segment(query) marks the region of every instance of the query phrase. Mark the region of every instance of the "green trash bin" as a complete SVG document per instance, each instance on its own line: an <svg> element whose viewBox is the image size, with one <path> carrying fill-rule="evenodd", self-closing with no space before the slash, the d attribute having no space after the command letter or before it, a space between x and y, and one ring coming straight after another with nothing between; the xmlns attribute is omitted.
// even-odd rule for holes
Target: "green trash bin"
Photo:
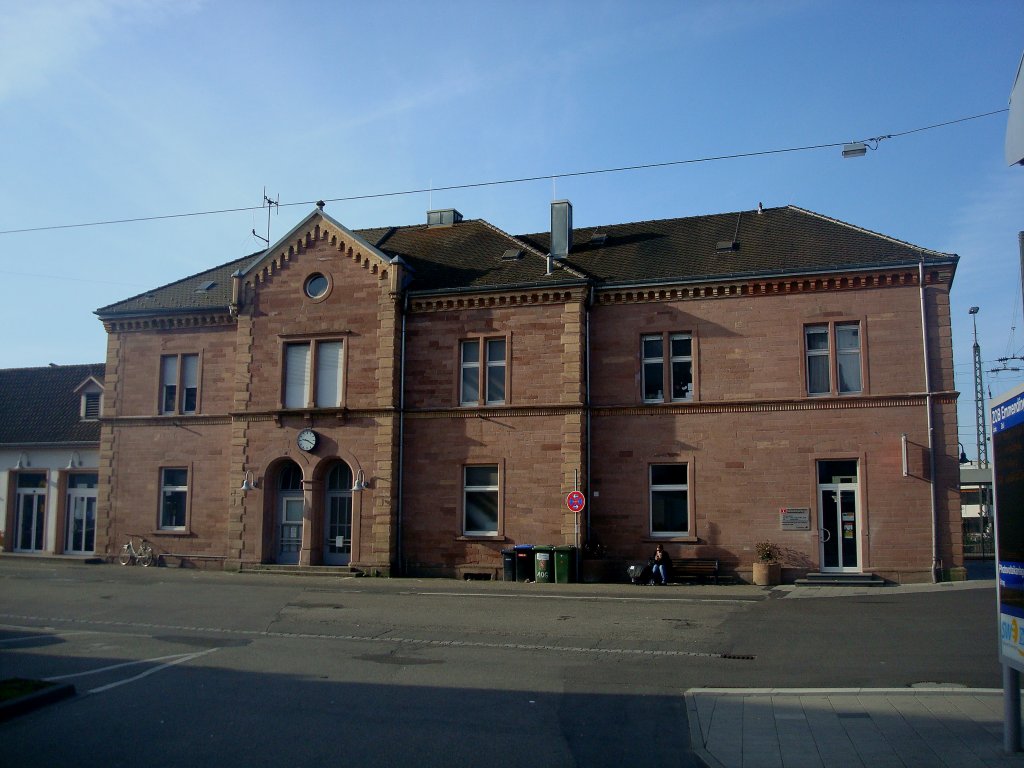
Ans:
<svg viewBox="0 0 1024 768"><path fill-rule="evenodd" d="M557 583L575 583L577 580L577 560L578 552L575 546L568 545L554 547L554 581Z"/></svg>
<svg viewBox="0 0 1024 768"><path fill-rule="evenodd" d="M550 546L535 546L533 550L535 561L535 581L538 583L551 583L554 579L554 548Z"/></svg>

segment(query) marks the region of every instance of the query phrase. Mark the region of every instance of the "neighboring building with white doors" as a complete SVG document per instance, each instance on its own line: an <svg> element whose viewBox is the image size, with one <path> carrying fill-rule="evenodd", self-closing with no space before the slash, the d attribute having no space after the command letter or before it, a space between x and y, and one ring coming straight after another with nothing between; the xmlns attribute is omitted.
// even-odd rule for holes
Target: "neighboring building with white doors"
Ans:
<svg viewBox="0 0 1024 768"><path fill-rule="evenodd" d="M0 531L4 551L28 555L92 556L95 552L99 444L105 368L103 363L0 370L0 442Z"/></svg>

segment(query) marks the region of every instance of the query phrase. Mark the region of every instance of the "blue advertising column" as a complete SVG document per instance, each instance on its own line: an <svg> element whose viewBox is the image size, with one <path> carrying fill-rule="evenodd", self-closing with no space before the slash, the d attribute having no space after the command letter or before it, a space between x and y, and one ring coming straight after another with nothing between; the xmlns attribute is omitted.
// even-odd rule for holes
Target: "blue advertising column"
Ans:
<svg viewBox="0 0 1024 768"><path fill-rule="evenodd" d="M993 442L993 484L995 495L994 517L996 546L999 655L1003 670L1004 700L1004 751L1017 753L1021 748L1020 672L1024 670L1024 385L990 401Z"/></svg>

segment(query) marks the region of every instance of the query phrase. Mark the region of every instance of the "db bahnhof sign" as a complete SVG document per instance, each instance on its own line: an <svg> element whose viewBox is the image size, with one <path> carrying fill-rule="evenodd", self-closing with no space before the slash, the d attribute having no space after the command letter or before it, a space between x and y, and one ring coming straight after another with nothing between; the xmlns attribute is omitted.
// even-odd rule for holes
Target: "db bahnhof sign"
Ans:
<svg viewBox="0 0 1024 768"><path fill-rule="evenodd" d="M995 520L998 578L999 642L1001 660L1019 671L1024 671L1024 387L1020 387L990 402L993 443L993 480L995 492Z"/></svg>

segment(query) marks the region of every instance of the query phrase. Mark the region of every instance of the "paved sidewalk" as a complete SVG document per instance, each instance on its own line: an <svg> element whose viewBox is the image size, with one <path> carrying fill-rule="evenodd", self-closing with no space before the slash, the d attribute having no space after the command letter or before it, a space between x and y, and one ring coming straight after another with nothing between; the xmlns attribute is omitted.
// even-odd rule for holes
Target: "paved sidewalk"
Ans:
<svg viewBox="0 0 1024 768"><path fill-rule="evenodd" d="M685 693L693 754L709 768L953 768L1024 766L1024 753L1009 755L1002 751L1002 690L937 687L908 689L691 689Z"/></svg>

